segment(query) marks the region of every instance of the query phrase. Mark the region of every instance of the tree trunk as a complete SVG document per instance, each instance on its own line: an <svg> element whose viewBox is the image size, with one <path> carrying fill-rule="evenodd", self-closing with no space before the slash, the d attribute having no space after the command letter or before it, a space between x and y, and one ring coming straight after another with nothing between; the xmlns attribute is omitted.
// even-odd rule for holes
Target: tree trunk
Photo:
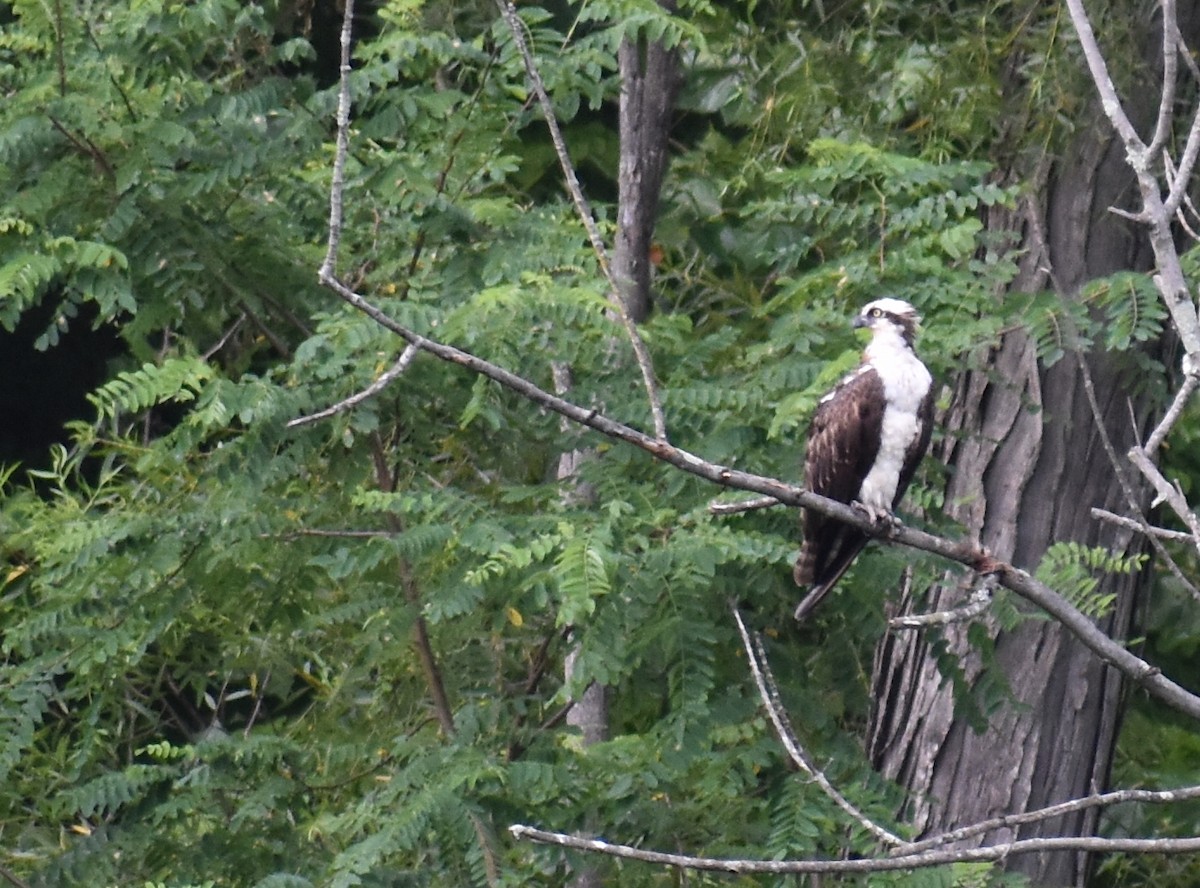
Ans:
<svg viewBox="0 0 1200 888"><path fill-rule="evenodd" d="M620 156L618 178L618 221L613 266L615 276L629 315L636 321L645 320L651 308L651 249L661 187L668 161L668 140L671 116L681 81L678 52L655 41L625 39L621 44L618 55L621 80L620 105ZM674 2L662 2L664 9L674 10Z"/></svg>
<svg viewBox="0 0 1200 888"><path fill-rule="evenodd" d="M972 685L982 674L981 652L968 640L966 625L950 626L939 632L889 634L876 649L869 753L879 771L908 790L908 816L923 835L1004 814L1024 811L1088 794L1106 786L1121 709L1121 678L1054 621L1030 620L1006 632L990 617L984 624L994 644L993 666L1008 680L1014 698L991 713L985 730L978 734L956 710L952 686L938 671L938 645L942 639ZM1078 360L1071 353L1048 369L1037 360L1033 341L1022 330L1006 334L980 369L966 372L957 381L941 456L951 469L946 510L995 556L1033 572L1052 543L1071 540L1124 552L1131 546L1130 532L1091 519L1092 506L1123 512L1128 504L1102 442ZM1128 206L1137 199L1121 146L1099 121L1081 130L1063 161L1033 193L1040 201L1022 220L988 219L989 226L1018 228L1026 253L1014 290L1033 290L1053 286L1070 299L1084 281L1122 269L1147 267L1147 249L1135 225L1108 212L1111 206ZM1147 421L1148 405L1126 400L1137 371L1123 356L1096 351L1086 356L1100 410L1099 420L1120 460ZM1008 862L1008 868L1029 875L1034 885L1083 885L1089 864L1082 853L1024 855ZM1127 638L1135 598L1144 576L1105 577L1099 591L1116 594L1114 609L1100 622L1113 638ZM1098 815L1095 809L1024 828L1001 830L973 841L979 844L1026 836L1091 833ZM930 590L920 609L942 609L960 603L962 594L949 579ZM1144 487L1137 485L1138 496L1146 507Z"/></svg>
<svg viewBox="0 0 1200 888"><path fill-rule="evenodd" d="M678 53L656 42L626 40L619 47L619 66L622 81L619 112L620 150L618 177L618 227L612 265L618 291L626 312L637 323L649 315L651 274L650 249L663 177L666 169L670 117L680 83ZM609 739L608 689L593 682L574 700L566 722L580 730L584 747ZM558 480L575 485L570 495L584 501L593 501L595 493L574 480L581 461L595 455L586 451L571 451L561 455L557 473ZM572 888L597 888L605 881L599 869L583 868L571 878ZM554 369L556 391L561 395L570 390L570 370L557 365ZM565 659L564 678L571 683L578 648L573 648ZM663 3L664 8L673 9L673 4Z"/></svg>

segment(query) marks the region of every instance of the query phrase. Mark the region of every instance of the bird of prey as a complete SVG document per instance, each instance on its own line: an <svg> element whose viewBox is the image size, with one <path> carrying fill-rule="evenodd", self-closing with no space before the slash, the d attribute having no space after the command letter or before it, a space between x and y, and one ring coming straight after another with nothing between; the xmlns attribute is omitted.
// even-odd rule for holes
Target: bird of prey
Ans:
<svg viewBox="0 0 1200 888"><path fill-rule="evenodd" d="M933 387L931 374L912 349L920 318L912 305L896 298L882 298L865 305L852 323L872 332L861 363L820 400L810 425L805 464L805 490L860 508L876 523L894 520L892 514L909 485L928 446L932 427ZM809 591L795 610L795 619L803 620L838 581L871 537L863 531L807 508L802 510L803 544L793 572L796 583Z"/></svg>

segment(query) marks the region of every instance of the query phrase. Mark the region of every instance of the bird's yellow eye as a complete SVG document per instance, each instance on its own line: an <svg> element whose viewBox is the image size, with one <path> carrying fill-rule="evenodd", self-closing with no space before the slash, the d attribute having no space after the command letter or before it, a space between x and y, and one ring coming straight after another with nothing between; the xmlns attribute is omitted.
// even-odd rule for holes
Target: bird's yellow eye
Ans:
<svg viewBox="0 0 1200 888"><path fill-rule="evenodd" d="M870 316L873 317L878 318L883 316L883 311L878 308L873 308L870 312Z"/></svg>

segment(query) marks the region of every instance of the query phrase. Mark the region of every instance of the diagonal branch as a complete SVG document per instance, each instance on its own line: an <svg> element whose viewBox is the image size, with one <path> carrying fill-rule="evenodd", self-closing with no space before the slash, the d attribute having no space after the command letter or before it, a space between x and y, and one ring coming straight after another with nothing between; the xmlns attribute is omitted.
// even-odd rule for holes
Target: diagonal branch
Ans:
<svg viewBox="0 0 1200 888"><path fill-rule="evenodd" d="M1182 414L1188 401L1200 382L1200 375L1196 372L1186 373L1182 383L1176 394L1170 407L1165 413L1158 425L1152 432L1142 449L1148 458L1153 459L1162 443Z"/></svg>
<svg viewBox="0 0 1200 888"><path fill-rule="evenodd" d="M410 343L403 351L394 364L366 388L341 401L313 414L294 418L285 425L288 429L318 422L351 409L382 391L393 381L405 372L420 350Z"/></svg>
<svg viewBox="0 0 1200 888"><path fill-rule="evenodd" d="M322 276L322 282L348 303L412 345L439 358L486 377L532 402L573 422L642 450L660 461L724 487L749 491L773 497L785 505L811 508L878 537L941 556L985 574L994 574L1001 584L1053 616L1103 660L1143 686L1151 694L1193 718L1200 719L1200 698L1163 676L1161 672L1103 633L1094 623L1059 594L1024 571L992 558L970 541L954 541L902 525L881 528L851 506L825 498L770 477L758 475L710 462L670 443L605 416L596 409L588 409L554 395L506 369L453 346L424 337L399 322L334 277Z"/></svg>
<svg viewBox="0 0 1200 888"><path fill-rule="evenodd" d="M1153 526L1144 521L1126 517L1094 506L1091 510L1091 516L1097 519L1118 525L1151 536L1179 542L1188 542L1192 541L1192 535L1186 532Z"/></svg>
<svg viewBox="0 0 1200 888"><path fill-rule="evenodd" d="M1169 194L1165 204L1166 211L1172 216L1187 197L1187 184L1190 180L1200 151L1200 109L1196 109L1174 181L1169 183ZM1174 0L1164 0L1163 12L1164 44L1164 53L1166 53L1166 40L1169 33L1174 39L1172 58L1182 58L1192 75L1196 77L1200 72L1179 31Z"/></svg>
<svg viewBox="0 0 1200 888"><path fill-rule="evenodd" d="M629 313L625 298L613 272L609 258L590 205L583 192L556 117L555 111L525 37L525 27L510 0L496 0L499 10L513 36L514 42L523 60L529 82L542 110L564 176L564 180L610 290L610 301L614 306L628 337L641 373L644 386L649 402L656 436L665 441L667 437L665 419L661 397L649 353Z"/></svg>
<svg viewBox="0 0 1200 888"><path fill-rule="evenodd" d="M1176 514L1188 527L1191 532L1194 545L1200 550L1200 518L1192 509L1181 490L1170 482L1140 447L1134 447L1129 450L1127 455L1129 459L1153 485L1158 499L1167 503Z"/></svg>
<svg viewBox="0 0 1200 888"><path fill-rule="evenodd" d="M1125 112L1108 70L1107 64L1100 49L1082 0L1067 0L1068 10L1078 36L1093 81L1099 93L1104 112L1125 146L1127 160L1132 168L1140 175L1147 170L1149 159L1146 148Z"/></svg>
<svg viewBox="0 0 1200 888"><path fill-rule="evenodd" d="M799 742L779 698L778 688L768 662L760 637L749 632L735 603L731 608L747 655L749 665L763 703L780 739L792 762L802 771L810 776L812 780L841 809L878 840L894 848L906 849L910 843L873 821L842 794L815 765Z"/></svg>

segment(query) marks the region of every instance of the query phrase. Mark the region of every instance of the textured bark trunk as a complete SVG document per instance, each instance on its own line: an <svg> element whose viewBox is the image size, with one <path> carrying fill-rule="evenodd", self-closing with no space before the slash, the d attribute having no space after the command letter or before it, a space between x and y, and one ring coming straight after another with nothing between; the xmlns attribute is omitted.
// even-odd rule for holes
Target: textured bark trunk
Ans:
<svg viewBox="0 0 1200 888"><path fill-rule="evenodd" d="M665 48L661 43L626 39L621 44L618 55L621 79L620 108L620 141L618 221L613 267L629 315L636 321L644 320L650 311L652 270L650 255L661 187L668 162L668 140L671 117L681 80L677 50ZM662 7L673 11L674 2L663 2Z"/></svg>
<svg viewBox="0 0 1200 888"><path fill-rule="evenodd" d="M973 683L982 672L981 655L968 640L965 625L936 632L887 635L876 650L869 752L879 771L909 790L908 815L924 835L1085 795L1106 786L1121 709L1120 677L1053 621L1032 620L1005 632L990 618L985 625L994 645L994 666L1007 678L1015 699L991 714L985 731L977 734L955 708L953 689L937 668L942 642ZM1023 331L1009 332L988 356L985 368L961 375L946 420L942 457L951 470L946 510L996 556L1032 572L1052 543L1071 540L1124 552L1131 544L1129 532L1094 522L1088 511L1094 506L1123 511L1127 503L1104 448L1077 360L1070 354L1048 369L1038 363L1034 345ZM1134 225L1107 212L1110 206L1129 206L1136 197L1120 146L1100 123L1080 130L1072 150L1039 190L1038 222L990 219L990 227L1017 227L1027 251L1016 290L1040 289L1054 283L1070 298L1086 280L1122 269L1147 267L1144 242ZM1100 409L1099 421L1121 455L1146 423L1147 407L1126 400L1137 371L1122 356L1096 352L1087 356ZM1085 855L1062 853L1023 856L1009 861L1008 868L1029 875L1034 885L1083 885L1089 867ZM1114 609L1101 623L1113 638L1127 637L1141 576L1106 577L1100 590L1116 594ZM976 840L991 843L1007 838L1092 831L1097 815L1094 809L1018 830L1003 830ZM952 607L962 595L950 580L931 589L919 610Z"/></svg>

